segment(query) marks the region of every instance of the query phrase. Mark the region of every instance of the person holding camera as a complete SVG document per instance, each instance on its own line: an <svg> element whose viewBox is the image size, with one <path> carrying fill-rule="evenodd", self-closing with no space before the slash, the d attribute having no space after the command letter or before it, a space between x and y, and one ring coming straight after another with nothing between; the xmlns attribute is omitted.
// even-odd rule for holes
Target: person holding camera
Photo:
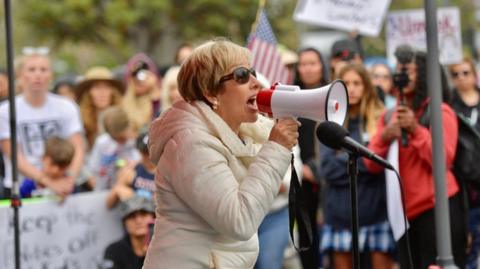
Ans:
<svg viewBox="0 0 480 269"><path fill-rule="evenodd" d="M377 133L371 140L369 148L378 155L385 157L394 141L399 141L398 152L398 161L406 212L409 223L409 238L413 268L426 268L430 265L436 264L437 255L436 250L435 221L434 216L435 196L432 161L432 141L429 126L429 99L427 95L427 75L426 53L415 51L408 46L400 46L395 52L398 62L394 79L395 87L399 102L395 108L384 113L378 122ZM455 263L459 268L464 268L466 259L466 239L464 209L457 181L451 170L457 144L458 124L455 112L445 103L441 106L442 114L446 160L445 164L447 192L449 199L452 247ZM400 268L409 268L409 257L406 247L405 233L398 243ZM371 161L364 159L367 168L372 172L377 172L384 169ZM446 79L443 73L443 86L446 90Z"/></svg>
<svg viewBox="0 0 480 269"><path fill-rule="evenodd" d="M149 135L149 150L151 160L157 165L156 176L156 219L153 238L148 249L144 269L163 268L253 268L258 254L259 245L257 231L262 220L269 212L273 202L280 189L281 182L291 162L291 150L297 144L298 132L298 122L291 118L280 119L272 126L266 124L269 120L258 115L256 97L261 87L257 79L255 70L250 67L251 54L249 50L225 39L213 39L196 48L182 65L178 76L179 90L184 100L179 101L152 123Z"/></svg>
<svg viewBox="0 0 480 269"><path fill-rule="evenodd" d="M161 94L160 79L156 65L147 55L140 53L133 56L128 62L126 68L127 70L124 79L127 86L126 92L122 101L122 108L126 111L135 131L137 132L143 128L148 126L161 112Z"/></svg>

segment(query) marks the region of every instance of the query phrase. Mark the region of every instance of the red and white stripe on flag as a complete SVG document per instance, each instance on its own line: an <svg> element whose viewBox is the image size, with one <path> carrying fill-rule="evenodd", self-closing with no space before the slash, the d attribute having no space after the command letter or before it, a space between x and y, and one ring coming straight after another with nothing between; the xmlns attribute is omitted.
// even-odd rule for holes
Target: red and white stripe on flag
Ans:
<svg viewBox="0 0 480 269"><path fill-rule="evenodd" d="M279 82L285 84L289 83L289 74L286 66L282 63L280 54L276 45L263 40L257 36L253 35L250 39L248 46L252 53L252 60L253 58L252 66L259 72L263 75L272 83Z"/></svg>

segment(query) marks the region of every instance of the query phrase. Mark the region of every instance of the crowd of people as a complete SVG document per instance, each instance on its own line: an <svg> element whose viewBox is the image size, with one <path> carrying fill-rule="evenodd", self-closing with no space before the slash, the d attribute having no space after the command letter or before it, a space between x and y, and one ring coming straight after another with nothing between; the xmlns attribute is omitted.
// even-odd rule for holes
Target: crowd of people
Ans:
<svg viewBox="0 0 480 269"><path fill-rule="evenodd" d="M52 61L46 51L30 48L17 58L15 64L19 190L22 198L54 195L64 199L70 194L93 191L108 191L105 206L120 209L126 236L105 250L105 268L157 268L159 264L167 267L194 268L282 268L286 249L290 248L289 237L288 191L292 169L300 176L313 232L310 249L298 253L303 268L352 268L352 243L349 178L347 171L348 154L320 145L315 136L317 122L306 119L281 119L274 121L258 114L255 95L269 84L250 66L251 56L248 50L225 39L214 39L197 47L183 46L179 48L174 65L167 70L159 67L145 54L134 55L119 73L102 66L90 67L81 78L65 77L53 82ZM398 240L394 239L387 212L386 176L383 168L368 160L358 159L358 186L359 246L365 268L407 268L411 262L415 268L425 268L436 263L435 202L429 111L426 53L404 46L402 59L393 68L384 61L366 64L359 39L346 38L333 43L328 60L314 47L303 48L284 62L291 70L293 83L304 90L315 89L338 79L344 81L349 95L349 107L344 126L353 139L385 158L393 147L398 147L397 156L410 231ZM446 184L450 210L452 246L454 261L459 268L476 268L480 243L480 202L477 188L455 174L453 168L458 137L458 114L466 118L473 129L479 132L480 87L475 62L468 56L459 63L441 67L443 102L441 110L443 118ZM0 198L7 199L12 196L11 143L6 72L0 70L0 143L3 160ZM300 233L300 245L304 246L309 239ZM407 235L412 249L411 256L406 250ZM407 83L400 86L399 76Z"/></svg>

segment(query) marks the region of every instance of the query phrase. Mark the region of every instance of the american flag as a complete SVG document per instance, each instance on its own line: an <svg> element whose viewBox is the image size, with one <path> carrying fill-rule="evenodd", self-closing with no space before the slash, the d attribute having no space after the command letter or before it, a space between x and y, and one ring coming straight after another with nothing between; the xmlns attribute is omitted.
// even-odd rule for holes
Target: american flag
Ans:
<svg viewBox="0 0 480 269"><path fill-rule="evenodd" d="M279 82L284 84L288 83L289 78L289 74L287 69L281 60L281 56L277 47L277 41L271 27L266 14L262 8L257 25L256 30L250 34L247 47L252 51L253 61L252 65L257 71L263 75L272 83Z"/></svg>

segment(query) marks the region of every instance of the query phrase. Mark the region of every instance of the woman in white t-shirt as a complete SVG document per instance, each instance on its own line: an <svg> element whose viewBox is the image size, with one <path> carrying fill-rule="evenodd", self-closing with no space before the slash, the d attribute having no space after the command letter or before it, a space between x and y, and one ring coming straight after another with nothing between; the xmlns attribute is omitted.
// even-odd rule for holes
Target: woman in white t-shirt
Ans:
<svg viewBox="0 0 480 269"><path fill-rule="evenodd" d="M52 189L56 193L64 197L73 190L74 180L83 164L84 146L83 148L82 127L78 107L68 99L49 93L48 90L52 77L51 62L46 52L42 50L28 50L16 61L16 66L18 83L22 86L22 94L15 97L16 113L16 123L18 150L17 156L18 164L18 172L23 175L18 177L20 181L25 177L31 178L39 184ZM44 143L51 135L69 139L75 147L75 155L69 170L69 180L62 180L62 184L57 183L53 184L52 180L42 172L41 159L44 153ZM12 173L10 165L11 147L11 135L9 121L9 102L0 105L0 146L5 158L6 172L4 186L7 190L5 194L9 196L12 185Z"/></svg>

